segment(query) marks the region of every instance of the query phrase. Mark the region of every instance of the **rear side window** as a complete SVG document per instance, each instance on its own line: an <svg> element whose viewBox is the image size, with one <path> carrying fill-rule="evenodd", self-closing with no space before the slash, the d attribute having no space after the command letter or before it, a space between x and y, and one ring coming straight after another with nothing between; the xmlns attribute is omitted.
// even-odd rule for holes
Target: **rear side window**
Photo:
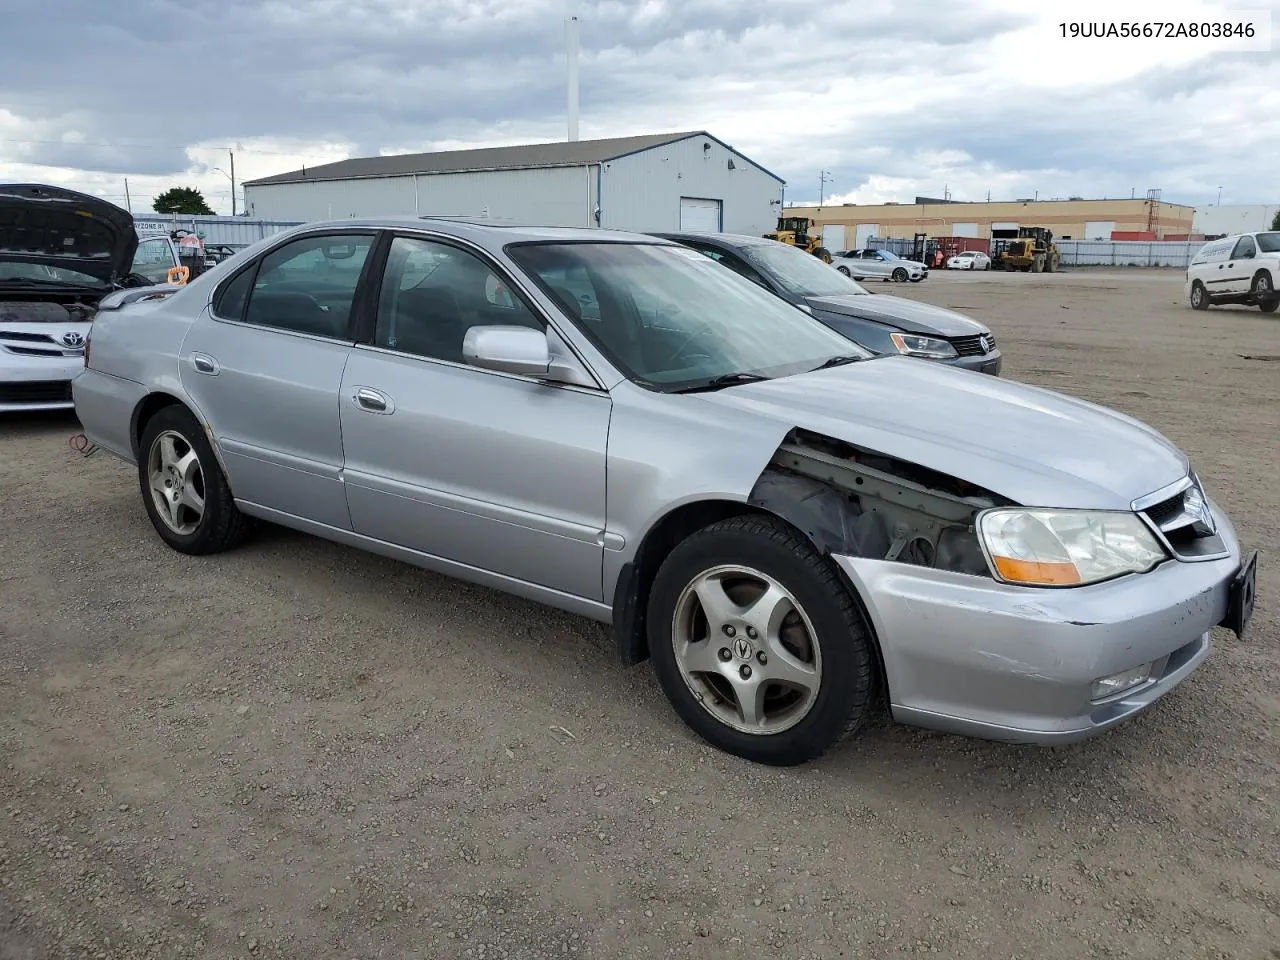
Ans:
<svg viewBox="0 0 1280 960"><path fill-rule="evenodd" d="M364 266L374 240L373 235L331 235L303 238L287 243L264 257L254 279L243 318L247 323L316 336L344 340L351 339L350 322L355 297Z"/></svg>

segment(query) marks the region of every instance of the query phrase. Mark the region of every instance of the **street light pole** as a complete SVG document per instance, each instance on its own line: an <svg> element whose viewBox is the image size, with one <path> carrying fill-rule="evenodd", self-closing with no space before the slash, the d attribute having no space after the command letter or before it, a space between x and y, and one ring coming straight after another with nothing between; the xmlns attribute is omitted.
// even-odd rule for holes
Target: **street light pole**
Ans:
<svg viewBox="0 0 1280 960"><path fill-rule="evenodd" d="M229 150L230 166L231 196L231 213L233 217L236 215L236 189L235 178L234 151Z"/></svg>

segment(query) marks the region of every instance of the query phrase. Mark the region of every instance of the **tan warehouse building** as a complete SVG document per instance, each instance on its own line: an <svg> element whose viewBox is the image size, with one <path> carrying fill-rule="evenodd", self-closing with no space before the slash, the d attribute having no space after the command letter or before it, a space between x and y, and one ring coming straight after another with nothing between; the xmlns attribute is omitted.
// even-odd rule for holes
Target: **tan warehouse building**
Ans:
<svg viewBox="0 0 1280 960"><path fill-rule="evenodd" d="M787 206L785 216L808 217L818 224L825 245L829 250L863 248L871 238L910 238L920 233L933 237L991 238L1014 235L1019 227L1046 227L1059 239L1119 239L1185 239L1193 230L1194 207L1146 199L1074 200L987 202L965 202L934 200L920 197L912 204L889 203L879 205Z"/></svg>

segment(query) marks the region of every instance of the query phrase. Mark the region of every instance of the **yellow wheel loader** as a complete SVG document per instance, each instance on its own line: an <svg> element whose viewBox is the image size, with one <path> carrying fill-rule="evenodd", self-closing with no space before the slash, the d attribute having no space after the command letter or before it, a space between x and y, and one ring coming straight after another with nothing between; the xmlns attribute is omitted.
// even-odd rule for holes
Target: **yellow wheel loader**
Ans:
<svg viewBox="0 0 1280 960"><path fill-rule="evenodd" d="M832 254L822 245L820 235L811 234L810 229L816 225L811 219L798 217L780 217L777 221L775 232L763 235L765 238L800 247L827 263L832 263Z"/></svg>

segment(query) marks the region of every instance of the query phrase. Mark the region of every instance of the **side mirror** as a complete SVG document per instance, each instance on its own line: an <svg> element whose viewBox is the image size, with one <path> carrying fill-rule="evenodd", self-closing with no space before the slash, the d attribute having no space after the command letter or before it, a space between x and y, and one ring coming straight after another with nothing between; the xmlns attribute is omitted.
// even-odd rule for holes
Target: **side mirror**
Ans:
<svg viewBox="0 0 1280 960"><path fill-rule="evenodd" d="M550 372L551 358L548 340L544 332L522 326L476 326L468 329L465 335L462 349L464 361L471 365L486 369L534 377L544 377Z"/></svg>

